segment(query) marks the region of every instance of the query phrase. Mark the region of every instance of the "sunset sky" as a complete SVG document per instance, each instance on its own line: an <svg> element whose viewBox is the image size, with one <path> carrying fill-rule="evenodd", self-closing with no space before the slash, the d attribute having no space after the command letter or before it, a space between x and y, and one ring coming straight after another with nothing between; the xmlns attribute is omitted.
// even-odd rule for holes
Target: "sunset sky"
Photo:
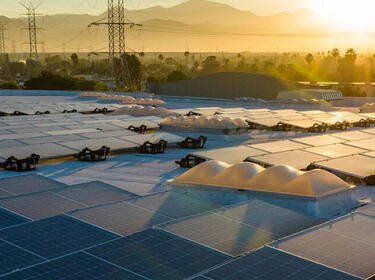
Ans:
<svg viewBox="0 0 375 280"><path fill-rule="evenodd" d="M225 3L241 9L249 10L259 14L270 14L285 10L293 10L303 8L311 8L311 4L308 3L315 0L263 0L216 0L216 2ZM107 0L45 0L40 2L42 2L41 11L46 14L67 13L81 13L98 14L103 12L107 4ZM127 0L127 6L131 9L138 9L158 5L164 6L166 7L175 5L183 2L186 0ZM5 15L11 17L16 17L24 11L17 0L1 0L0 13L1 15Z"/></svg>
<svg viewBox="0 0 375 280"><path fill-rule="evenodd" d="M354 6L352 0L216 0L214 1L224 3L243 10L248 10L254 13L262 15L267 15L283 11L292 11L305 8L313 10L318 15L319 19L324 18L329 20L331 26L337 26L340 30L359 32L366 31L375 26L375 20L372 13L375 9L375 0L356 0ZM108 0L41 0L42 4L38 12L45 14L72 13L84 13L97 15L105 11ZM158 5L166 7L173 6L188 0L126 0L128 9L140 9ZM18 17L24 10L17 0L1 0L0 15L5 15L9 17ZM26 2L31 0L22 0ZM38 0L33 1L39 2Z"/></svg>

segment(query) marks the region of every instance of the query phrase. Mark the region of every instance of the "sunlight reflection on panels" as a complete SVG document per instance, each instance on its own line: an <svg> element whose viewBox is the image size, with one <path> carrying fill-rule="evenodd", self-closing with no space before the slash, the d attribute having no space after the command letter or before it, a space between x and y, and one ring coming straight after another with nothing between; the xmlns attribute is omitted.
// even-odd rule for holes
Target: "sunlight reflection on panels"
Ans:
<svg viewBox="0 0 375 280"><path fill-rule="evenodd" d="M181 220L177 220L160 226L164 229L173 233L229 254L236 256L246 252L260 247L271 241L290 234L295 233L312 226L319 224L319 220L304 215L293 211L256 200L252 200L235 206L231 206L212 211L208 213Z"/></svg>
<svg viewBox="0 0 375 280"><path fill-rule="evenodd" d="M86 209L75 211L71 215L82 220L112 231L122 235L128 235L152 227L157 224L170 220L171 218L133 205L125 202L120 202L112 204Z"/></svg>

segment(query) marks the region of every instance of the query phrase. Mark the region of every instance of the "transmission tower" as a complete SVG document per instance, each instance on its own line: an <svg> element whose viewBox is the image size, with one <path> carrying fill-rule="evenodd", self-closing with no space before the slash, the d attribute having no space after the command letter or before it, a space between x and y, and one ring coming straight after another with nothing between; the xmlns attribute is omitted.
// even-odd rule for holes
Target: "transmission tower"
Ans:
<svg viewBox="0 0 375 280"><path fill-rule="evenodd" d="M0 24L0 56L3 57L1 56L5 55L6 51L5 44L5 28L3 24L1 22Z"/></svg>
<svg viewBox="0 0 375 280"><path fill-rule="evenodd" d="M99 21L92 23L88 26L95 25L108 25L108 32L109 54L109 61L111 65L112 73L111 72L113 79L115 76L115 62L116 60L120 61L120 69L118 69L119 73L121 86L125 86L124 82L127 80L130 88L132 88L132 81L127 60L126 53L126 47L125 30L126 26L134 27L135 26L142 26L142 25L127 21L125 15L125 0L108 0L108 13L107 22L103 22Z"/></svg>
<svg viewBox="0 0 375 280"><path fill-rule="evenodd" d="M37 60L39 59L38 48L38 41L37 36L37 32L39 29L36 24L36 16L41 15L36 13L37 8L41 5L39 4L34 4L33 2L25 3L21 3L23 2L19 3L27 10L27 13L22 15L26 15L28 18L28 27L24 29L28 30L29 40L28 45L29 43L29 59L33 59Z"/></svg>

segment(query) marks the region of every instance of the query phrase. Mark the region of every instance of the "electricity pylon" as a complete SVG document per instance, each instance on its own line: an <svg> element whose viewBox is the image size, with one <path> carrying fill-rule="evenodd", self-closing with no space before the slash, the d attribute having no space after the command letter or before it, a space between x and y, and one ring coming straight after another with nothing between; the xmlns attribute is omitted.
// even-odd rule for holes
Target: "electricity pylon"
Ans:
<svg viewBox="0 0 375 280"><path fill-rule="evenodd" d="M28 42L29 46L29 59L33 59L37 60L39 59L38 48L38 44L40 44L38 41L38 36L37 32L39 29L36 24L36 16L41 14L37 14L36 11L40 4L34 4L33 2L25 3L21 2L20 4L27 10L27 13L22 15L26 15L28 18L28 27L24 29L28 30L28 34L29 38Z"/></svg>
<svg viewBox="0 0 375 280"><path fill-rule="evenodd" d="M115 62L117 58L120 63L120 69L116 70L119 72L121 86L126 87L124 83L126 79L128 82L128 86L132 89L132 81L127 60L126 53L126 45L125 30L126 26L134 27L135 26L142 26L135 23L126 21L125 12L125 0L108 0L108 11L107 22L97 21L89 25L89 27L93 25L108 25L108 33L109 55L109 61L111 65L112 73L111 72L113 79L115 76Z"/></svg>

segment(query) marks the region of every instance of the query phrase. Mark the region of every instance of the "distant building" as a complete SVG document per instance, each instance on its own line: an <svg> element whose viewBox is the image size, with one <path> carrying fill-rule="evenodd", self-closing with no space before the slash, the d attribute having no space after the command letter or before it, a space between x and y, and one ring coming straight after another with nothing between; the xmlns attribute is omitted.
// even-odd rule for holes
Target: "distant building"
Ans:
<svg viewBox="0 0 375 280"><path fill-rule="evenodd" d="M232 99L244 97L260 98L264 99L273 100L277 98L277 93L281 91L305 88L306 86L296 83L286 82L271 76L251 73L229 72L223 72L202 76L192 79L174 82L158 83L148 83L148 91L159 95L182 96L200 97L219 98Z"/></svg>
<svg viewBox="0 0 375 280"><path fill-rule="evenodd" d="M300 89L302 90L280 91L277 96L277 99L282 100L303 99L312 99L323 100L327 101L340 100L344 99L343 96L342 92L338 90L326 89Z"/></svg>

